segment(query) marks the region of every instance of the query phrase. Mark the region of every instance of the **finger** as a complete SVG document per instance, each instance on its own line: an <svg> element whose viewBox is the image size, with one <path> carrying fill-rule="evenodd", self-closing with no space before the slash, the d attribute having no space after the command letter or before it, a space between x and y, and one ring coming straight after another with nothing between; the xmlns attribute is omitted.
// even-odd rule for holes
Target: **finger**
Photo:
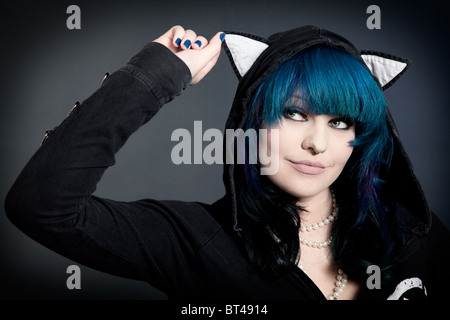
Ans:
<svg viewBox="0 0 450 320"><path fill-rule="evenodd" d="M176 25L171 28L158 38L153 41L157 42L167 47L173 51L174 49L178 47L178 44L176 44L176 40L179 38L180 39L184 37L185 32L184 28L178 25Z"/></svg>
<svg viewBox="0 0 450 320"><path fill-rule="evenodd" d="M172 42L175 47L179 47L183 38L185 34L185 30L182 26L178 25L173 27L168 31L171 32L170 36L172 40Z"/></svg>
<svg viewBox="0 0 450 320"><path fill-rule="evenodd" d="M208 43L207 39L206 38L202 36L198 36L193 43L191 47L192 49L196 50L201 49L207 45Z"/></svg>
<svg viewBox="0 0 450 320"><path fill-rule="evenodd" d="M195 32L191 30L186 30L184 34L184 37L182 38L180 47L184 50L190 49L197 36Z"/></svg>
<svg viewBox="0 0 450 320"><path fill-rule="evenodd" d="M193 78L190 84L194 85L206 76L211 70L215 65L220 55L221 51L222 44L225 34L219 31L201 51L204 60L205 58L208 62L201 69L193 73Z"/></svg>

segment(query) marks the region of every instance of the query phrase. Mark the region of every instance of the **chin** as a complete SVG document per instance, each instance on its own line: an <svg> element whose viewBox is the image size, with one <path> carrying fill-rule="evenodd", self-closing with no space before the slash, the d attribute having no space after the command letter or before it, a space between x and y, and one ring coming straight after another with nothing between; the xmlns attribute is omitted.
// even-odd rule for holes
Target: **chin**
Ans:
<svg viewBox="0 0 450 320"><path fill-rule="evenodd" d="M303 186L299 187L284 187L286 188L281 187L284 191L295 197L299 199L306 198L314 197L316 195L321 193L329 188L329 186L320 186L315 187L307 186Z"/></svg>

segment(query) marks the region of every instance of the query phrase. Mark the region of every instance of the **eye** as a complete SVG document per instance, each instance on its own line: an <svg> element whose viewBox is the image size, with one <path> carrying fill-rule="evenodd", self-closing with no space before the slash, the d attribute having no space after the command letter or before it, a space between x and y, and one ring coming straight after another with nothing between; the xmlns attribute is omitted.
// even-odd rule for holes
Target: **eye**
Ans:
<svg viewBox="0 0 450 320"><path fill-rule="evenodd" d="M306 121L307 119L307 117L301 113L297 111L290 109L286 109L284 113L284 116L289 119L296 121Z"/></svg>
<svg viewBox="0 0 450 320"><path fill-rule="evenodd" d="M329 121L329 126L333 128L342 130L346 130L353 126L353 121L349 119L340 118L336 118Z"/></svg>

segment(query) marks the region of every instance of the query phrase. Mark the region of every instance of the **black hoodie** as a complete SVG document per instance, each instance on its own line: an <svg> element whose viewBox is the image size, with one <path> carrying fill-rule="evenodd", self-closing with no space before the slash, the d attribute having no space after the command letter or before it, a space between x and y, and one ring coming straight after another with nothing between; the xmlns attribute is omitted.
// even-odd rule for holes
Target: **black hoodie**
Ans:
<svg viewBox="0 0 450 320"><path fill-rule="evenodd" d="M238 299L307 299L324 300L325 296L303 271L297 268L275 278L262 278L249 262L241 240L233 175L234 165L225 165L224 177L226 196L212 204L194 202L143 200L132 202L120 202L93 196L97 183L106 169L114 164L116 154L132 133L151 119L162 106L181 93L190 81L190 72L186 65L166 48L158 43L149 43L125 66L106 78L99 89L75 108L60 125L48 133L42 145L29 161L7 195L5 209L10 220L25 233L45 246L79 263L115 275L146 281L167 294L169 298ZM395 141L394 156L388 179L396 193L397 207L396 214L408 240L395 261L396 272L393 285L376 288L361 282L360 299L439 298L450 285L445 273L449 260L450 244L448 232L440 221L431 213L391 120L390 125ZM267 39L246 34L229 32L225 47L240 80L226 128L241 128L250 96L265 77L279 65L294 54L310 46L321 43L339 47L356 57L363 63L367 62L349 41L333 33L312 26L308 26L273 35ZM407 68L407 60L368 51L369 67L383 88L390 86ZM249 61L246 56L241 62L238 48L232 45L233 35L257 41L260 51ZM377 73L377 67L384 69L386 61L400 62L401 67L392 74Z"/></svg>

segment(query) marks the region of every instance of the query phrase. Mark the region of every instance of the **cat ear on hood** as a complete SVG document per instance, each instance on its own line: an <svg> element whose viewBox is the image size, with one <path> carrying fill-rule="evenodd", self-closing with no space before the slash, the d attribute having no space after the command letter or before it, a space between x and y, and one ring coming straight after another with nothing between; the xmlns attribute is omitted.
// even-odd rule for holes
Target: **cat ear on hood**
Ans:
<svg viewBox="0 0 450 320"><path fill-rule="evenodd" d="M258 36L247 33L231 32L225 32L226 36L224 40L224 48L226 53L239 80L244 76L264 50L268 47L269 40Z"/></svg>
<svg viewBox="0 0 450 320"><path fill-rule="evenodd" d="M361 57L372 74L376 78L380 84L383 90L384 90L391 86L395 81L399 79L409 67L411 63L411 61L407 59L398 57L388 54L380 52L374 51L361 51Z"/></svg>
<svg viewBox="0 0 450 320"><path fill-rule="evenodd" d="M262 37L247 33L239 32L225 32L226 36L224 40L224 48L236 75L239 80L244 76L261 54L269 45L269 40ZM411 63L408 59L398 57L385 53L374 51L360 51L362 59L372 74L379 82L383 90L391 86L408 68Z"/></svg>

